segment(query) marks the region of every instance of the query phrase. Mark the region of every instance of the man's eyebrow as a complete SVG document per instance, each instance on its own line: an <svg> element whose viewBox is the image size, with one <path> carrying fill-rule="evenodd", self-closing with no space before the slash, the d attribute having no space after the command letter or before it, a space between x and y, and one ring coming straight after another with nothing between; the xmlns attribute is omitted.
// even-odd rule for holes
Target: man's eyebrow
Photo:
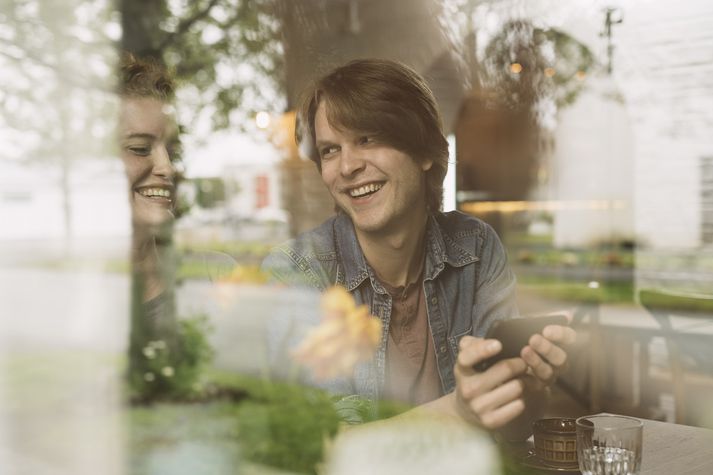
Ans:
<svg viewBox="0 0 713 475"><path fill-rule="evenodd" d="M315 143L315 144L317 148L321 148L325 146L331 145L335 145L335 142L328 140L317 140Z"/></svg>

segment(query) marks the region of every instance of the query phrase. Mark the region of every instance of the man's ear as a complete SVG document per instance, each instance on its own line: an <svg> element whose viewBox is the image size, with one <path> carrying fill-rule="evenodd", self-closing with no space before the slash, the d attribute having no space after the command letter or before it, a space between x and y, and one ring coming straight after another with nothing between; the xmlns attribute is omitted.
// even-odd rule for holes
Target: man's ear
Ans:
<svg viewBox="0 0 713 475"><path fill-rule="evenodd" d="M424 160L420 165L422 169L424 172L430 170L433 165L433 160L427 159L428 160Z"/></svg>

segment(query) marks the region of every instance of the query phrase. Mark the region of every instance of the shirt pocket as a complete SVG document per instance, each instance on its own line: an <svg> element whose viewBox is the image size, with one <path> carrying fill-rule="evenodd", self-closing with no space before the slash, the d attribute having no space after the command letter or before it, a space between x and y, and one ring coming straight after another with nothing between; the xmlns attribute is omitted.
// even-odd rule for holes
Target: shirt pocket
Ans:
<svg viewBox="0 0 713 475"><path fill-rule="evenodd" d="M448 339L451 349L451 351L455 361L457 357L458 353L458 346L461 338L467 335L472 335L473 325L472 327L472 323L466 330L457 333L449 337Z"/></svg>

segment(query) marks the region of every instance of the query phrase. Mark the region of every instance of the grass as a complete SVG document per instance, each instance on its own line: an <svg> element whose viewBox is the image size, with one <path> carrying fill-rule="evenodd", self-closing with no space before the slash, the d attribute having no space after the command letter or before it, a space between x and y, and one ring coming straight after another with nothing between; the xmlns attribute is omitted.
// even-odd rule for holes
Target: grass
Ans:
<svg viewBox="0 0 713 475"><path fill-rule="evenodd" d="M517 279L520 287L541 297L569 302L584 303L617 304L635 304L635 291L632 281L599 282L599 288L589 288L587 282L573 282L547 278L527 277L522 277ZM693 298L674 294L658 293L646 293L646 299L645 303L647 307L675 312L713 314L713 297L707 297Z"/></svg>
<svg viewBox="0 0 713 475"><path fill-rule="evenodd" d="M524 249L510 249L510 261L524 265L559 267L575 267L579 266L590 267L611 267L632 268L635 264L635 255L632 251L588 250Z"/></svg>
<svg viewBox="0 0 713 475"><path fill-rule="evenodd" d="M254 258L262 260L277 243L269 243L245 241L228 241L224 242L214 241L215 242L185 244L180 242L176 247L180 254L201 253L222 253L227 254L238 259Z"/></svg>
<svg viewBox="0 0 713 475"><path fill-rule="evenodd" d="M673 311L671 312L686 311L696 313L700 313L713 314L713 297L691 296L676 294L671 294L662 292L642 291L640 295L641 303L651 309Z"/></svg>
<svg viewBox="0 0 713 475"><path fill-rule="evenodd" d="M42 410L55 404L63 404L68 397L91 399L96 382L97 375L108 378L118 375L123 362L123 355L90 350L68 349L50 349L38 348L34 351L26 349L21 352L8 351L3 357L0 377L4 390L4 409L24 411L29 410Z"/></svg>
<svg viewBox="0 0 713 475"><path fill-rule="evenodd" d="M244 263L233 259L228 256L220 261L209 262L195 255L181 256L176 274L176 280L218 280L225 279L233 282L260 283L265 282L265 277L260 271L260 265L256 263ZM114 260L106 262L102 269L106 272L128 274L131 268L129 260Z"/></svg>
<svg viewBox="0 0 713 475"><path fill-rule="evenodd" d="M521 287L543 297L571 302L592 303L634 303L634 291L633 284L627 281L605 282L599 282L599 288L590 288L587 282L576 282L545 278L531 277L519 277L518 282Z"/></svg>

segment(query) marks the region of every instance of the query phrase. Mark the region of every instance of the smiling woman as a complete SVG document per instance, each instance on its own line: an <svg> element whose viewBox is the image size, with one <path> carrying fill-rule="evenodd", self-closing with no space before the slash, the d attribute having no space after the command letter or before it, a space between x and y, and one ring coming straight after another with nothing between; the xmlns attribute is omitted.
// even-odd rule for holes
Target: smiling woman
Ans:
<svg viewBox="0 0 713 475"><path fill-rule="evenodd" d="M173 115L174 85L166 70L159 64L142 60L127 54L121 59L119 93L121 99L117 138L126 174L133 229L132 248L132 305L129 353L129 377L133 400L142 401L186 394L185 383L195 371L191 365L185 363L187 356L181 342L185 342L185 325L176 319L174 290L175 264L172 242L173 226L175 220L178 149L178 130Z"/></svg>
<svg viewBox="0 0 713 475"><path fill-rule="evenodd" d="M173 99L174 85L164 69L156 64L139 60L128 54L122 62L121 104L119 126L121 156L124 163L130 188L130 201L134 226L144 237L155 236L167 233L174 218L176 169L174 165L178 140L177 129L173 116L173 108L169 102Z"/></svg>
<svg viewBox="0 0 713 475"><path fill-rule="evenodd" d="M176 134L172 119L167 113L165 104L155 98L128 98L123 101L121 109L121 155L124 162L131 190L130 199L134 224L138 226L149 226L153 234L158 232L160 227L172 221L175 201L175 182L176 170L172 162L171 151Z"/></svg>

